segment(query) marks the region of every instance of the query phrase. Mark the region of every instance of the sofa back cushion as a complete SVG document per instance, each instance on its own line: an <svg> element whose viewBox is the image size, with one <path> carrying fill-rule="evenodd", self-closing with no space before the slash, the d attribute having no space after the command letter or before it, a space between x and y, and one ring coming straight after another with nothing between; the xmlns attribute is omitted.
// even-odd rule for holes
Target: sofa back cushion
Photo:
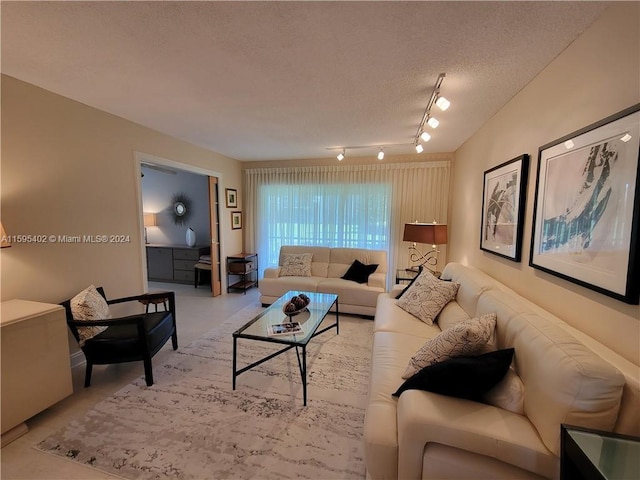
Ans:
<svg viewBox="0 0 640 480"><path fill-rule="evenodd" d="M280 252L279 265L282 266L285 254L301 254L310 253L312 254L311 269L311 276L318 277L327 277L328 268L330 253L330 248L326 247L312 246L281 246Z"/></svg>
<svg viewBox="0 0 640 480"><path fill-rule="evenodd" d="M377 264L378 266L374 273L387 273L387 256L386 251L380 250L372 250L352 248L331 248L329 262L327 277L332 278L339 278L343 277L355 259L366 265Z"/></svg>
<svg viewBox="0 0 640 480"><path fill-rule="evenodd" d="M561 327L557 318L536 308L532 309L528 302L515 294L497 290L489 290L482 293L477 304L478 314L496 313L497 348L515 348L515 369L525 385L524 409L526 415L536 428L546 447L557 456L560 452L560 424L564 423L608 431L613 431L618 416L625 378L617 369L599 357Z"/></svg>
<svg viewBox="0 0 640 480"><path fill-rule="evenodd" d="M477 317L477 304L481 294L485 291L492 289L509 290L509 289L494 279L483 272L475 268L452 262L446 265L441 275L441 280L448 280L460 284L456 297L456 301L470 317Z"/></svg>

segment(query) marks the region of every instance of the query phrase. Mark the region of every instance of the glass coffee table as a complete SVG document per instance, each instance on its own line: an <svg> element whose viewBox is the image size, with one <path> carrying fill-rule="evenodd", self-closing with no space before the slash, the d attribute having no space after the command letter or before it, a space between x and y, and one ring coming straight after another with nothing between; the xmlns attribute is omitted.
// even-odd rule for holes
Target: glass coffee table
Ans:
<svg viewBox="0 0 640 480"><path fill-rule="evenodd" d="M297 291L289 291L258 315L239 329L233 333L233 391L236 386L236 378L241 374L295 347L300 371L303 389L303 400L305 407L307 403L307 383L306 350L307 345L312 338L332 328L336 327L336 334L339 334L339 313L338 296L334 294L325 294ZM237 367L237 343L240 338L285 345L285 347L251 364L239 369ZM293 296L303 293L309 297L310 302L306 310L293 317L286 316L283 312L283 307ZM287 323L288 322L299 322L302 329L300 333L274 335L269 333L270 326ZM326 316L335 304L336 322L318 330Z"/></svg>

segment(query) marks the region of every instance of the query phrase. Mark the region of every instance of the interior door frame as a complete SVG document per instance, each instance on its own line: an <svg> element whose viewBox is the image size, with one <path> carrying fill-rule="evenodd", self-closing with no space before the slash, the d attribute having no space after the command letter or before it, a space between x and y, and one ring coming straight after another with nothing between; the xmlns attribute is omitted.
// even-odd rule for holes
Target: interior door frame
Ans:
<svg viewBox="0 0 640 480"><path fill-rule="evenodd" d="M136 205L137 209L138 227L141 233L140 256L141 260L140 267L142 283L141 284L142 291L148 291L147 267L146 254L146 246L144 240L142 189L140 180L142 171L142 164L146 163L163 166L201 175L216 177L219 185L223 183L223 174L213 170L207 169L157 156L143 152L134 151L133 164L134 162L135 187L137 200ZM220 256L222 259L224 246L220 240ZM221 284L221 291L225 291L226 285ZM211 237L208 242L211 243ZM221 283L224 283L221 277Z"/></svg>

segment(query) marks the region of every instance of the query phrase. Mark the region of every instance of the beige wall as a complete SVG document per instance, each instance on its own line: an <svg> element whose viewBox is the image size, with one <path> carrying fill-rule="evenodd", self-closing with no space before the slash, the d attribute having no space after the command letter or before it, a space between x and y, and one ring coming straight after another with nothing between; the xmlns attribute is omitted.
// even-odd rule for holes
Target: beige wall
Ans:
<svg viewBox="0 0 640 480"><path fill-rule="evenodd" d="M478 267L608 346L636 364L640 364L640 306L632 306L534 269L528 266L537 165L538 147L640 102L640 3L613 4L598 20L461 147L455 154L450 222L449 259ZM515 263L479 250L483 177L483 171L524 153L531 155L526 203L522 263Z"/></svg>
<svg viewBox="0 0 640 480"><path fill-rule="evenodd" d="M13 235L127 235L131 239L128 243L108 244L14 243L12 247L1 251L1 300L16 298L56 303L64 300L91 283L104 286L109 297L140 293L145 285L142 225L139 215L139 169L135 151L220 173L221 188L236 188L241 192L241 162L195 146L9 77L2 76L2 110L1 219L7 233ZM242 232L231 230L229 214L221 210L223 256L242 250Z"/></svg>

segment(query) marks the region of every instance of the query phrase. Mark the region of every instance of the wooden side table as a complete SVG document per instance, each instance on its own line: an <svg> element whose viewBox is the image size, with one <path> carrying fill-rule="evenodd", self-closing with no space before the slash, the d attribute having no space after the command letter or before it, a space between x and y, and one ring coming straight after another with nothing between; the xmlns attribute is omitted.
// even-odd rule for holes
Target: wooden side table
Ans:
<svg viewBox="0 0 640 480"><path fill-rule="evenodd" d="M258 285L258 254L241 252L227 257L227 290L228 294L232 290L241 290L245 294L248 289Z"/></svg>

